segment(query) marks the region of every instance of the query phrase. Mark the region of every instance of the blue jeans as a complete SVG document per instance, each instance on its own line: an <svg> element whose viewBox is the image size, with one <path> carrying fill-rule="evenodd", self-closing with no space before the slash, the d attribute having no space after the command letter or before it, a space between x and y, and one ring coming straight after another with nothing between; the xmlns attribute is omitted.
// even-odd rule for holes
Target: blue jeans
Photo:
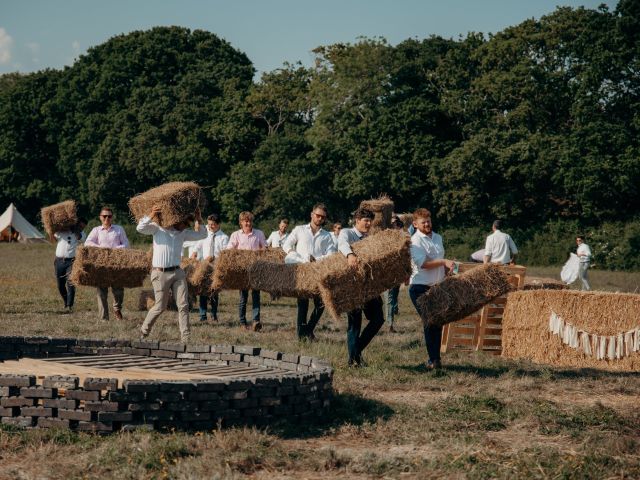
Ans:
<svg viewBox="0 0 640 480"><path fill-rule="evenodd" d="M430 363L441 360L440 353L442 334L442 326L428 325L424 325L424 335L426 347ZM409 286L409 296L418 314L420 314L417 303L417 299L428 290L431 286L415 284Z"/></svg>
<svg viewBox="0 0 640 480"><path fill-rule="evenodd" d="M56 257L54 263L57 285L60 294L64 301L66 307L73 307L75 295L75 287L69 280L69 278L75 258L60 258Z"/></svg>
<svg viewBox="0 0 640 480"><path fill-rule="evenodd" d="M199 314L201 320L206 320L207 316L207 312L208 304L210 301L211 309L211 314L213 319L216 320L218 319L217 314L218 305L219 301L219 293L215 293L210 296L199 296Z"/></svg>
<svg viewBox="0 0 640 480"><path fill-rule="evenodd" d="M348 323L347 336L348 356L349 365L361 363L361 353L367 346L380 329L384 323L383 302L380 295L366 303L362 309L357 309L347 313ZM361 334L362 316L363 312L369 322Z"/></svg>
<svg viewBox="0 0 640 480"><path fill-rule="evenodd" d="M398 298L400 287L399 285L387 291L386 295L387 299L387 315L386 320L389 325L393 326L394 319L394 315L398 313Z"/></svg>
<svg viewBox="0 0 640 480"><path fill-rule="evenodd" d="M260 322L260 290L251 290L252 302L252 318L254 323ZM249 290L240 290L239 315L240 322L243 326L247 324L246 313L246 309L248 300L248 296Z"/></svg>
<svg viewBox="0 0 640 480"><path fill-rule="evenodd" d="M319 296L313 297L314 307L308 322L307 321L307 316L310 300L307 298L301 298L297 299L297 334L299 338L303 338L307 336L311 336L324 311L324 304Z"/></svg>

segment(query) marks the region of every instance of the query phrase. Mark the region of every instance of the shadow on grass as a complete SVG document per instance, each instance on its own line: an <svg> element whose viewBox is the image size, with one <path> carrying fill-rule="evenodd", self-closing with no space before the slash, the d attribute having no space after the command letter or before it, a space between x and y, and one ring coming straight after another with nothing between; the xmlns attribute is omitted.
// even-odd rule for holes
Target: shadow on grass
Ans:
<svg viewBox="0 0 640 480"><path fill-rule="evenodd" d="M391 407L384 403L354 394L349 393L335 394L332 400L330 411L324 419L302 423L297 423L285 421L272 426L270 430L283 438L292 439L300 439L321 436L344 425L353 425L358 426L369 423L374 423L379 420L388 420L395 412Z"/></svg>

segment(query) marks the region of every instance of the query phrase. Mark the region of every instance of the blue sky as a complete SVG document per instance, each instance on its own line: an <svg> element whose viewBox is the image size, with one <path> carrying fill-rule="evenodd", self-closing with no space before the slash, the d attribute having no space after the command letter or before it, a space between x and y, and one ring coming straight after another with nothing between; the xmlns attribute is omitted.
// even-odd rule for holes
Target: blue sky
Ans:
<svg viewBox="0 0 640 480"><path fill-rule="evenodd" d="M193 29L203 29L217 34L248 55L259 73L280 68L284 62L300 61L311 66L313 57L311 50L318 46L341 42L355 42L361 36L372 37L383 36L393 45L407 38L425 38L432 34L455 38L470 31L494 33L529 18L538 18L553 11L557 5L593 8L604 2L613 10L618 1L562 0L326 0L319 1L297 0L99 0L0 0L0 74L15 71L28 72L71 65L75 59L89 48L100 44L115 35L162 25L177 25Z"/></svg>

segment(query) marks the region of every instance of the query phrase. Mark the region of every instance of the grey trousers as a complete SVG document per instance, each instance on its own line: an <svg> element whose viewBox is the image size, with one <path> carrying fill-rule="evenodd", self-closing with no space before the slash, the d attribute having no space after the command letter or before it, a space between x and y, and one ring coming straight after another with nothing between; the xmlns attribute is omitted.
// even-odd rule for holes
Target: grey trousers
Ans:
<svg viewBox="0 0 640 480"><path fill-rule="evenodd" d="M148 312L141 328L142 334L147 334L151 329L162 312L166 310L169 297L169 292L171 291L175 300L178 310L178 321L182 340L187 340L190 334L189 308L187 284L184 271L179 268L173 271L163 272L152 270L151 275L151 282L154 290L155 302L153 306Z"/></svg>
<svg viewBox="0 0 640 480"><path fill-rule="evenodd" d="M588 279L588 271L590 264L589 262L581 262L579 268L579 278L581 279L582 283L582 290L585 291L590 291L591 289Z"/></svg>
<svg viewBox="0 0 640 480"><path fill-rule="evenodd" d="M108 320L109 316L108 305L108 288L97 287L97 291L98 309L99 317L104 320ZM114 299L113 308L116 311L121 311L123 303L124 297L124 288L111 287L112 294Z"/></svg>

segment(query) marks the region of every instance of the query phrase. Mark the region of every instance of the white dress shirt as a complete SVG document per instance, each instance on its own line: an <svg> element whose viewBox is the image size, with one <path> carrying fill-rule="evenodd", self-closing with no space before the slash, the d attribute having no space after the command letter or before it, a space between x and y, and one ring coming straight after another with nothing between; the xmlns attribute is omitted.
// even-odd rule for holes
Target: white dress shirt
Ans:
<svg viewBox="0 0 640 480"><path fill-rule="evenodd" d="M200 260L212 257L217 258L222 250L226 248L229 240L229 236L225 234L222 230L218 229L215 233L207 230L208 234L206 238L198 242L196 247L197 257Z"/></svg>
<svg viewBox="0 0 640 480"><path fill-rule="evenodd" d="M184 240L200 240L206 238L207 232L204 226L200 224L198 232L188 228L181 231L171 228L166 229L151 221L150 217L144 216L137 225L136 229L140 234L153 235L153 253L152 266L158 268L166 268L180 266Z"/></svg>
<svg viewBox="0 0 640 480"><path fill-rule="evenodd" d="M84 232L81 232L81 236L79 240L75 233L70 231L63 231L54 233L54 236L57 240L55 257L66 259L71 258L75 258L77 246L85 240L86 236Z"/></svg>
<svg viewBox="0 0 640 480"><path fill-rule="evenodd" d="M518 251L515 244L509 235L498 230L496 230L486 238L485 255L486 256L490 257L490 262L493 263L506 265L510 263L512 258L512 254L517 255Z"/></svg>
<svg viewBox="0 0 640 480"><path fill-rule="evenodd" d="M281 236L279 231L273 231L267 239L266 244L272 248L282 248L286 240L290 234L286 233Z"/></svg>
<svg viewBox="0 0 640 480"><path fill-rule="evenodd" d="M444 259L445 250L444 250L442 238L439 234L432 232L430 236L421 232L417 229L411 238L411 247L410 247L412 266L412 274L410 280L410 284L427 285L432 286L441 282L445 277L445 271L444 266L431 269L421 268L425 262L440 259Z"/></svg>
<svg viewBox="0 0 640 480"><path fill-rule="evenodd" d="M312 255L316 260L320 260L337 251L329 232L321 228L314 234L309 223L305 225L296 226L287 238L282 247L285 252L289 253L293 251L300 255L304 262L309 262Z"/></svg>
<svg viewBox="0 0 640 480"><path fill-rule="evenodd" d="M338 246L338 237L334 232L330 232L330 234L333 242L337 250Z"/></svg>
<svg viewBox="0 0 640 480"><path fill-rule="evenodd" d="M351 244L361 240L367 236L355 228L343 228L340 233L338 237L338 251L342 253L345 257L352 253Z"/></svg>
<svg viewBox="0 0 640 480"><path fill-rule="evenodd" d="M590 248L587 244L583 243L578 246L577 251L580 261L580 263L590 263L592 253Z"/></svg>

